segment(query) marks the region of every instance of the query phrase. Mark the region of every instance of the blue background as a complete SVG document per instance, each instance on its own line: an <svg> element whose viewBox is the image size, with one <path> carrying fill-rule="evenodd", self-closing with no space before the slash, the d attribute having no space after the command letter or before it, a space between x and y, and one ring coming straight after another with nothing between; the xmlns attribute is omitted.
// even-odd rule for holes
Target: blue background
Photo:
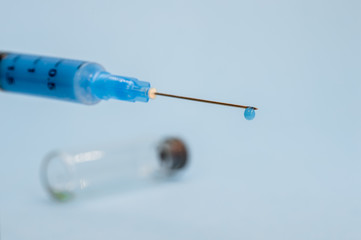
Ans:
<svg viewBox="0 0 361 240"><path fill-rule="evenodd" d="M238 109L160 98L147 104L109 101L91 107L64 102L6 93L0 93L1 124L0 157L0 230L3 239L238 239L361 239L361 129L360 125L361 55L361 2L356 0L336 1L308 0L300 1L265 0L243 1L52 1L33 0L29 1L1 1L0 47L4 50L95 61L101 63L112 73L136 77L150 82L161 91L172 93L256 106L260 108L253 121L246 121ZM143 134L178 135L186 139L192 151L192 164L182 181L163 185L155 188L63 204L58 204L51 201L41 187L38 176L41 159L49 151L55 148L96 143L124 141Z"/></svg>

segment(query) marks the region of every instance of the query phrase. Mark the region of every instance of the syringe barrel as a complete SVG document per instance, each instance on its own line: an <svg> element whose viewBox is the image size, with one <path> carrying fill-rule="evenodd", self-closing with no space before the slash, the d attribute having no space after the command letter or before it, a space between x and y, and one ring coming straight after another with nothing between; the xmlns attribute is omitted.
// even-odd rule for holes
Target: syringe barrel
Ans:
<svg viewBox="0 0 361 240"><path fill-rule="evenodd" d="M83 61L40 56L23 54L0 52L0 89L7 91L40 96L81 103L91 105L103 100L113 98L132 102L139 101L147 102L149 99L148 95L149 83L140 81L136 79L112 75L106 72L100 64Z"/></svg>

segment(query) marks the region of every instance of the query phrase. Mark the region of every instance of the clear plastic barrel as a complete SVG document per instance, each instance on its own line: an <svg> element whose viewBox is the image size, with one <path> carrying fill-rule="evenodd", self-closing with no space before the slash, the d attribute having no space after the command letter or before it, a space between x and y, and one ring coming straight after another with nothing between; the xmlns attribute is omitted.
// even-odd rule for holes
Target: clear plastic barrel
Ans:
<svg viewBox="0 0 361 240"><path fill-rule="evenodd" d="M44 187L51 196L57 200L64 201L80 196L97 195L107 193L112 193L121 191L132 190L164 181L166 181L179 175L189 163L189 155L187 147L181 139L172 137L159 140L149 139L110 147L108 146L101 148L97 147L91 148L66 151L54 151L50 153L44 158L41 170L41 176Z"/></svg>

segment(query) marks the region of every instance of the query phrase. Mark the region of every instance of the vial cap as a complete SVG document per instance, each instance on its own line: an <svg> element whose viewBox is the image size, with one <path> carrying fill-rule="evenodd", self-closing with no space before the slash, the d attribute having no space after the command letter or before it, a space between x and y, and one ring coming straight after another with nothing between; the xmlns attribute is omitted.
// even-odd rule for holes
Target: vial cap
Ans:
<svg viewBox="0 0 361 240"><path fill-rule="evenodd" d="M187 164L189 160L188 157L188 152L186 147L183 141L177 138L168 138L161 142L158 149L159 151L159 158L162 166L170 170L179 170L184 168Z"/></svg>

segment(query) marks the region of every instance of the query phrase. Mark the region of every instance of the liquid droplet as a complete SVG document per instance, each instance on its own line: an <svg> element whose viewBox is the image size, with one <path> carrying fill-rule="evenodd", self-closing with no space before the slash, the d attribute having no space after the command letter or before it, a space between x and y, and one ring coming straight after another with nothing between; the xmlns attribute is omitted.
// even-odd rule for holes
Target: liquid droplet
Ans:
<svg viewBox="0 0 361 240"><path fill-rule="evenodd" d="M253 120L255 116L255 112L254 108L250 107L246 108L244 112L244 116L246 120Z"/></svg>

